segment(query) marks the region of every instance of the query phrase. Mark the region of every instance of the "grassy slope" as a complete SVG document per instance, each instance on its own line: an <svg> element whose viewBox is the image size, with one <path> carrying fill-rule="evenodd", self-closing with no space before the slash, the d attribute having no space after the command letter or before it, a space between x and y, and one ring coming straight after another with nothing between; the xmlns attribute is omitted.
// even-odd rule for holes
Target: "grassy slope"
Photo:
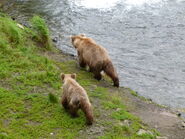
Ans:
<svg viewBox="0 0 185 139"><path fill-rule="evenodd" d="M137 135L138 130L142 128L147 130L147 126L143 124L138 118L128 112L126 106L121 101L118 91L111 92L108 88L104 87L97 81L92 78L92 74L78 68L75 60L65 60L65 56L61 54L54 48L52 48L49 38L49 32L43 20L38 17L34 17L32 21L33 28L31 29L26 28L22 29L18 27L16 22L10 19L4 15L0 13L0 138L15 138L19 139L24 138L28 139L31 138L80 138L105 138L103 139L112 138L155 138L157 132L153 132L153 135L148 134L144 134L140 136ZM48 95L50 93L55 93L58 97L62 94L60 88L62 84L59 78L60 72L67 73L77 73L77 81L86 89L94 107L95 123L92 127L87 127L85 124L85 119L81 110L79 118L71 118L60 105L49 102ZM87 129L92 128L96 125L99 131L102 126L101 134L87 135ZM129 121L129 125L124 123L124 121ZM54 58L50 58L50 54L47 53L51 53ZM61 58L59 59L55 58L55 55Z"/></svg>

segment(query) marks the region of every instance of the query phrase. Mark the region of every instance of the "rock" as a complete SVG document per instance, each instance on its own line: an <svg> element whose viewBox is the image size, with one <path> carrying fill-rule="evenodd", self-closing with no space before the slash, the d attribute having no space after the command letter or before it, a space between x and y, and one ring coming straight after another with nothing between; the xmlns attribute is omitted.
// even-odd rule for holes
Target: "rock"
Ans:
<svg viewBox="0 0 185 139"><path fill-rule="evenodd" d="M16 20L13 16L12 18L11 16L12 20Z"/></svg>
<svg viewBox="0 0 185 139"><path fill-rule="evenodd" d="M165 116L172 117L176 118L177 116L178 115L165 111L161 112L160 113L160 114Z"/></svg>
<svg viewBox="0 0 185 139"><path fill-rule="evenodd" d="M181 117L181 113L177 113L177 116L180 117Z"/></svg>
<svg viewBox="0 0 185 139"><path fill-rule="evenodd" d="M140 129L137 133L137 135L147 134L147 131L146 131L142 129Z"/></svg>
<svg viewBox="0 0 185 139"><path fill-rule="evenodd" d="M182 122L182 127L185 128L185 121Z"/></svg>
<svg viewBox="0 0 185 139"><path fill-rule="evenodd" d="M17 26L22 29L24 29L24 26L20 24L17 23Z"/></svg>
<svg viewBox="0 0 185 139"><path fill-rule="evenodd" d="M154 134L150 131L147 131L143 129L141 129L137 132L137 135L149 134L152 135Z"/></svg>
<svg viewBox="0 0 185 139"><path fill-rule="evenodd" d="M131 122L132 121L126 120L122 121L124 122L119 122L119 125L122 126L130 126Z"/></svg>
<svg viewBox="0 0 185 139"><path fill-rule="evenodd" d="M120 111L121 109L122 108L117 108L116 111Z"/></svg>
<svg viewBox="0 0 185 139"><path fill-rule="evenodd" d="M167 139L169 138L165 137L157 136L156 139Z"/></svg>
<svg viewBox="0 0 185 139"><path fill-rule="evenodd" d="M56 43L58 42L58 38L56 37L55 37L51 40Z"/></svg>
<svg viewBox="0 0 185 139"><path fill-rule="evenodd" d="M2 137L8 137L8 134L4 132L3 132L1 133L0 134Z"/></svg>
<svg viewBox="0 0 185 139"><path fill-rule="evenodd" d="M97 87L97 85L91 85L93 89L96 89Z"/></svg>
<svg viewBox="0 0 185 139"><path fill-rule="evenodd" d="M132 121L126 120L124 120L123 123L125 126L130 126L131 122Z"/></svg>

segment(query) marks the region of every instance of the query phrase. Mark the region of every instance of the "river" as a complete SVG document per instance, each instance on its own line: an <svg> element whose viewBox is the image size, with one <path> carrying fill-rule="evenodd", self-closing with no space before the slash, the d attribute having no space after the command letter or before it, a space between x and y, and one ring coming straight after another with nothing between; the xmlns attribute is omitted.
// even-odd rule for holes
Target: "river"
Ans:
<svg viewBox="0 0 185 139"><path fill-rule="evenodd" d="M159 104L166 105L175 108L185 108L185 0L108 0L110 1L102 0L9 0L8 5L3 9L18 20L26 20L36 14L43 16L48 23L52 32L52 36L58 38L57 47L66 53L77 54L70 44L69 36L75 34L83 33L92 38L107 49L117 69L121 82L121 86L125 86L133 89L143 96L151 99Z"/></svg>

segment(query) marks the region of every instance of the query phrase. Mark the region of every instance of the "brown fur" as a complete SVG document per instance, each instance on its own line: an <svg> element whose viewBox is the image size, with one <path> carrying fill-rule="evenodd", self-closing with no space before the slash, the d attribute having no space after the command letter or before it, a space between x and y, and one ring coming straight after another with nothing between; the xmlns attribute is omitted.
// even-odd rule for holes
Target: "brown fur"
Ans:
<svg viewBox="0 0 185 139"><path fill-rule="evenodd" d="M103 71L113 80L114 84L114 86L119 87L119 79L116 71L112 63L111 59L110 59L106 50L106 49L96 43L93 39L89 38L84 35L79 35L75 36L72 36L71 38L73 46L76 48L78 55L79 60L79 64L82 68L83 67L89 66L90 72L91 70L94 74L94 76L97 80L101 80L102 76L101 75L101 71Z"/></svg>
<svg viewBox="0 0 185 139"><path fill-rule="evenodd" d="M70 114L74 117L78 116L77 115L78 110L80 109L85 113L87 124L90 125L93 123L93 112L92 107L87 94L85 90L77 83L75 79L76 79L76 74L61 74L61 78L64 83L63 86L63 91L62 100L61 102L63 106L66 110L69 110Z"/></svg>

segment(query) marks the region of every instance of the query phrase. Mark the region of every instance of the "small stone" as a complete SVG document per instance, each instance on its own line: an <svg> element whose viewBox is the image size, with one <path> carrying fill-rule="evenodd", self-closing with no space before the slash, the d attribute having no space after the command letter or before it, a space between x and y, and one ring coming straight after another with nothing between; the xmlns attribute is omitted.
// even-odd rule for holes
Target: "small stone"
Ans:
<svg viewBox="0 0 185 139"><path fill-rule="evenodd" d="M121 109L122 108L117 108L116 111L120 111Z"/></svg>
<svg viewBox="0 0 185 139"><path fill-rule="evenodd" d="M177 115L166 111L160 112L161 115L164 115L170 117L177 117Z"/></svg>
<svg viewBox="0 0 185 139"><path fill-rule="evenodd" d="M130 121L128 120L124 120L123 124L127 126L130 126Z"/></svg>
<svg viewBox="0 0 185 139"><path fill-rule="evenodd" d="M12 20L16 20L15 17L12 17Z"/></svg>
<svg viewBox="0 0 185 139"><path fill-rule="evenodd" d="M151 131L147 131L143 129L140 129L137 133L137 135L148 134L154 135L153 134Z"/></svg>
<svg viewBox="0 0 185 139"><path fill-rule="evenodd" d="M93 89L96 89L97 87L97 85L91 85Z"/></svg>
<svg viewBox="0 0 185 139"><path fill-rule="evenodd" d="M121 122L117 123L121 126L123 126L125 125Z"/></svg>
<svg viewBox="0 0 185 139"><path fill-rule="evenodd" d="M22 29L24 29L24 26L20 24L17 23L17 26Z"/></svg>
<svg viewBox="0 0 185 139"><path fill-rule="evenodd" d="M4 132L0 133L0 135L3 135L4 137L8 137L8 134Z"/></svg>
<svg viewBox="0 0 185 139"><path fill-rule="evenodd" d="M185 121L182 122L182 127L185 128Z"/></svg>
<svg viewBox="0 0 185 139"><path fill-rule="evenodd" d="M58 38L56 37L55 37L51 40L56 43L58 42Z"/></svg>
<svg viewBox="0 0 185 139"><path fill-rule="evenodd" d="M142 129L141 129L137 132L137 136L138 135L146 134L148 132Z"/></svg>
<svg viewBox="0 0 185 139"><path fill-rule="evenodd" d="M180 117L181 117L181 113L178 113L177 116Z"/></svg>
<svg viewBox="0 0 185 139"><path fill-rule="evenodd" d="M157 136L156 139L167 139L169 138L165 137Z"/></svg>
<svg viewBox="0 0 185 139"><path fill-rule="evenodd" d="M123 122L119 122L119 125L122 126L130 126L130 121L128 120L124 120Z"/></svg>

